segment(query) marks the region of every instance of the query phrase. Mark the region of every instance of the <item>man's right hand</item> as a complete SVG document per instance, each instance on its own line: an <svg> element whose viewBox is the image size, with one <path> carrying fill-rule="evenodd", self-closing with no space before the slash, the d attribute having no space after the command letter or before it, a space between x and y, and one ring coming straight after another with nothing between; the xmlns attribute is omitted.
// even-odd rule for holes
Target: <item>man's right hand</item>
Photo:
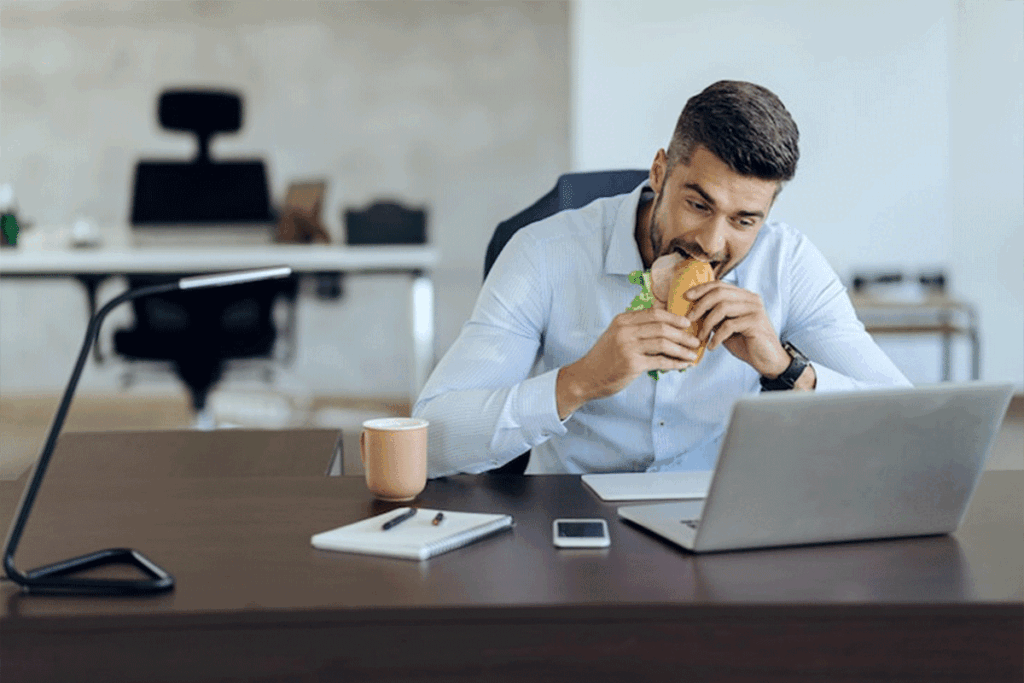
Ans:
<svg viewBox="0 0 1024 683"><path fill-rule="evenodd" d="M589 352L576 362L560 369L556 384L556 398L559 415L562 420L586 402L615 394L633 382L637 376L650 370L683 369L689 367L695 359L700 342L691 331L691 324L688 319L659 308L649 308L644 310L623 312L617 315Z"/></svg>

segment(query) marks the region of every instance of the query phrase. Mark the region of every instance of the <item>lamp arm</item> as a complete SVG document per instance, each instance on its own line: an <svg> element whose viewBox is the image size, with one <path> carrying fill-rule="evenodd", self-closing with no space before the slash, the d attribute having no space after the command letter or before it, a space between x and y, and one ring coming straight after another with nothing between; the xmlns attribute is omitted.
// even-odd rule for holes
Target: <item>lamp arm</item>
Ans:
<svg viewBox="0 0 1024 683"><path fill-rule="evenodd" d="M22 585L29 583L29 577L18 571L14 564L14 555L55 447L91 349L97 337L102 323L109 312L124 302L142 297L170 292L179 289L178 280L174 282L135 289L122 293L107 303L90 319L74 369L52 422L40 455L35 465L33 475L23 494L5 546L3 562L6 574L14 581Z"/></svg>
<svg viewBox="0 0 1024 683"><path fill-rule="evenodd" d="M116 296L90 318L78 358L48 433L31 479L22 496L5 545L3 563L7 576L27 591L105 595L134 595L154 593L173 589L175 579L137 551L127 548L113 548L54 563L22 573L15 567L14 556L42 481L53 453L80 378L103 321L109 312L126 301L178 290L216 287L288 277L293 271L288 267L283 266L183 278L172 282L133 289ZM134 565L151 578L145 579L72 578L68 576L76 572L114 563Z"/></svg>

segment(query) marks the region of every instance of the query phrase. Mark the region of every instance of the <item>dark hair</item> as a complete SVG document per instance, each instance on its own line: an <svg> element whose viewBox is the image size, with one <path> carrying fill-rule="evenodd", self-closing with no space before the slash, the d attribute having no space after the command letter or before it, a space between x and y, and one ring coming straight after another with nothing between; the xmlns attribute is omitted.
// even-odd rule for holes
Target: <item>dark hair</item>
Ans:
<svg viewBox="0 0 1024 683"><path fill-rule="evenodd" d="M765 180L788 181L794 176L799 155L798 144L799 134L797 126L778 97L766 88L752 83L736 81L718 81L689 99L680 115L667 151L668 174L678 161L688 164L697 145L703 145L737 173Z"/></svg>

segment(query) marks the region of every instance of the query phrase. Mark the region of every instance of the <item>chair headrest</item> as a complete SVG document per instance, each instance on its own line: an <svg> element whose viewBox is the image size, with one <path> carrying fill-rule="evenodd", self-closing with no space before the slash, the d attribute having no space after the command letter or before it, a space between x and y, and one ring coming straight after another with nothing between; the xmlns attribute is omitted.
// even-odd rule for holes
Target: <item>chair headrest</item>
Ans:
<svg viewBox="0 0 1024 683"><path fill-rule="evenodd" d="M173 130L192 131L203 137L219 132L235 132L241 129L242 115L242 101L238 94L226 91L191 89L173 89L162 92L159 101L159 122L165 128Z"/></svg>
<svg viewBox="0 0 1024 683"><path fill-rule="evenodd" d="M649 171L642 169L620 170L571 173L560 176L556 185L559 203L559 210L581 208L597 198L607 197L630 192L649 176Z"/></svg>

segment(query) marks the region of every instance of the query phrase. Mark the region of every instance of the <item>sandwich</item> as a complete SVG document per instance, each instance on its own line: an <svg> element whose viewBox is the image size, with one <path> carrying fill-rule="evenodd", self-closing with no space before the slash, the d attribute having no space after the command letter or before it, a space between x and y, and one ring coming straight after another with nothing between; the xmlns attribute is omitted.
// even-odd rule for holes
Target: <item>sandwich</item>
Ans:
<svg viewBox="0 0 1024 683"><path fill-rule="evenodd" d="M667 300L667 311L683 317L690 311L693 304L683 296L693 287L713 281L714 276L711 264L690 258L678 263L675 267ZM698 364L703 356L707 342L705 341L698 347L693 365ZM695 322L690 324L690 332L696 335L698 330Z"/></svg>
<svg viewBox="0 0 1024 683"><path fill-rule="evenodd" d="M677 315L685 316L693 304L683 296L691 288L714 280L714 273L710 264L693 258L686 258L674 251L655 260L649 273L635 272L630 278L633 283L643 285L643 292L635 301L629 310L652 307L667 310ZM706 341L697 350L695 365L701 360L706 346ZM697 327L692 322L689 329L693 334L697 334ZM651 376L657 380L657 371L650 371ZM633 275L641 275L634 279Z"/></svg>

